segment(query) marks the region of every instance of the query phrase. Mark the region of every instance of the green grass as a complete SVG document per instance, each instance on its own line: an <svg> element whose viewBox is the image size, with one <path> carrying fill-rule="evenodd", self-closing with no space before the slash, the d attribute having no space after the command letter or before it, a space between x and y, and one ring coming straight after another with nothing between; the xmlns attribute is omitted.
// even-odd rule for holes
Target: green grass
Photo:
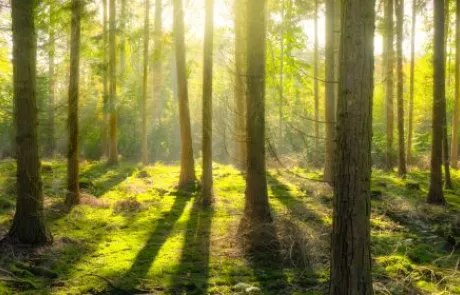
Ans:
<svg viewBox="0 0 460 295"><path fill-rule="evenodd" d="M65 161L44 162L43 175L48 224L54 236L54 245L32 251L4 248L0 259L0 278L15 278L12 282L0 281L0 294L126 294L146 291L155 294L236 294L252 287L253 294L326 294L328 286L332 196L329 186L305 178L320 179L320 173L295 169L295 175L281 171L269 171L268 182L270 202L274 216L282 263L270 265L250 259L239 247L237 230L244 204L244 178L234 167L215 164L214 177L216 204L212 209L202 210L197 202L198 192L179 192L175 188L179 174L179 167L160 164L144 168L136 164L124 163L114 168L98 162L83 162L81 166L82 183L85 188L83 202L69 213L62 211L62 204L65 193ZM424 204L428 182L427 171L415 171L404 180L382 171L374 171L372 188L381 192L381 196L372 201L372 242L374 285L377 294L460 294L459 251L455 251L445 242L448 236L456 236L460 230L460 198L455 190L445 195L451 205L445 209ZM14 210L14 162L0 162L0 235L5 234L11 222ZM23 267L24 263L43 268L57 274L56 278L33 273ZM406 189L406 182L418 182L421 186L421 191ZM455 185L460 190L460 173L453 172Z"/></svg>

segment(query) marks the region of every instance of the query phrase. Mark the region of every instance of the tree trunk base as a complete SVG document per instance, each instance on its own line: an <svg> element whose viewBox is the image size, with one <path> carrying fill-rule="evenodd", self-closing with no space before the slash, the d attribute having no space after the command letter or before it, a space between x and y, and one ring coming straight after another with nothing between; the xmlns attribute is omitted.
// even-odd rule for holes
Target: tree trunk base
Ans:
<svg viewBox="0 0 460 295"><path fill-rule="evenodd" d="M15 241L25 244L36 245L41 245L48 244L52 243L53 239L51 234L47 228L43 217L37 216L15 216L13 223L9 232L8 237Z"/></svg>

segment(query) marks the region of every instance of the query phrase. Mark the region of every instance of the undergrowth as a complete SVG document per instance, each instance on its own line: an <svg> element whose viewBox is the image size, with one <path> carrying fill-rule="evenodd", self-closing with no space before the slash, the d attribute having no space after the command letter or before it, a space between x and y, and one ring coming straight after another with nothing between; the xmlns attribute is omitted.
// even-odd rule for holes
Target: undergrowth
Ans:
<svg viewBox="0 0 460 295"><path fill-rule="evenodd" d="M196 191L177 191L175 187L179 174L179 167L160 164L146 167L124 162L114 168L98 162L82 162L81 172L82 203L70 212L64 211L62 205L65 194L65 161L45 162L42 170L48 224L54 236L53 245L37 249L2 246L0 256L0 294L282 294L326 294L328 288L332 193L330 188L323 183L306 179L321 179L321 174L314 172L307 172L299 168L290 171L272 170L268 177L269 197L275 221L274 225L281 262L264 263L247 255L239 248L237 231L244 204L244 177L233 167L214 164L214 178L216 205L209 209L201 209ZM446 208L427 206L424 201L427 192L428 176L427 171L414 171L404 180L382 171L374 171L372 186L372 229L373 277L376 294L460 294L459 251L456 247L460 246L460 174L453 172L454 182L459 191L448 191L446 196L450 205ZM15 165L13 161L2 161L0 165L0 235L5 235L13 217L15 189L14 184Z"/></svg>

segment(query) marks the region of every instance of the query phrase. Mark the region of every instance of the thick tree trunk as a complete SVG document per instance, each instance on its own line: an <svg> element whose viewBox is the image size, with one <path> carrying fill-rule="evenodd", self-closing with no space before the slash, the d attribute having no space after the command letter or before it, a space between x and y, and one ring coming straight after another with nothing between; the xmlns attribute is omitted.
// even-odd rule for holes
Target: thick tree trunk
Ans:
<svg viewBox="0 0 460 295"><path fill-rule="evenodd" d="M181 167L179 185L180 188L186 188L191 185L196 181L192 143L191 126L190 117L188 91L186 72L185 42L184 37L184 17L182 0L174 0L174 28L175 44L176 58L177 78L178 88L179 110L181 141Z"/></svg>
<svg viewBox="0 0 460 295"><path fill-rule="evenodd" d="M236 154L235 158L237 167L244 172L246 171L247 161L246 143L247 139L246 132L246 110L245 106L246 100L246 92L245 85L246 69L245 65L246 57L245 41L246 42L246 30L245 20L247 0L235 0L235 18L234 22L235 38L235 84L234 89L235 111L235 122Z"/></svg>
<svg viewBox="0 0 460 295"><path fill-rule="evenodd" d="M318 154L320 152L319 147L319 142L320 138L319 131L319 76L319 65L318 67L319 59L319 42L318 38L319 34L318 27L318 19L319 1L315 0L314 24L314 33L315 31L314 40L314 116L315 120L314 124L315 134L315 154Z"/></svg>
<svg viewBox="0 0 460 295"><path fill-rule="evenodd" d="M162 77L162 0L155 0L155 10L154 33L154 37L153 60L153 108L152 113L156 115L159 125L161 121L161 99Z"/></svg>
<svg viewBox="0 0 460 295"><path fill-rule="evenodd" d="M16 130L17 182L17 193L16 210L11 228L8 235L13 239L26 244L44 244L52 241L52 237L46 226L44 218L42 183L40 175L40 164L38 148L37 131L38 122L37 117L36 88L36 38L34 20L35 0L13 0L11 4L12 12L13 54L14 119Z"/></svg>
<svg viewBox="0 0 460 295"><path fill-rule="evenodd" d="M413 129L413 125L414 117L413 119L414 107L414 96L415 74L415 45L416 23L416 16L417 0L412 0L412 12L411 35L411 51L410 74L410 89L409 108L408 127L407 150L407 163L409 164L411 163L412 151Z"/></svg>
<svg viewBox="0 0 460 295"><path fill-rule="evenodd" d="M257 244L251 243L250 248L254 250L264 245L267 240L269 233L261 229L264 224L272 223L272 218L269 205L267 188L265 154L265 80L266 66L265 62L266 52L265 46L266 42L266 0L248 1L247 10L247 100L246 108L247 112L246 123L247 121L247 150L248 160L245 197L245 205L244 214L242 222L242 228L248 228L251 236L251 241Z"/></svg>
<svg viewBox="0 0 460 295"><path fill-rule="evenodd" d="M385 169L389 171L393 170L394 164L393 138L394 128L394 111L393 107L394 103L394 84L393 80L394 70L394 23L393 19L394 7L394 0L385 0L385 34L384 57L385 69L386 73L385 77L386 87L385 85L386 107L386 156Z"/></svg>
<svg viewBox="0 0 460 295"><path fill-rule="evenodd" d="M110 0L109 3L109 68L108 74L109 84L109 109L110 113L109 120L109 130L110 144L108 162L109 164L113 165L118 163L117 129L116 89L117 85L116 70L116 25L115 21L116 13L116 9L115 0Z"/></svg>
<svg viewBox="0 0 460 295"><path fill-rule="evenodd" d="M456 51L455 74L455 99L454 114L452 126L452 130L451 163L453 169L458 169L458 146L459 142L458 139L460 111L460 0L456 0Z"/></svg>
<svg viewBox="0 0 460 295"><path fill-rule="evenodd" d="M204 67L203 74L203 109L202 113L203 119L202 132L203 136L202 141L203 166L201 199L202 205L209 206L213 201L212 155L212 117L213 71L213 41L214 27L213 20L214 0L206 0L205 8L206 12L205 34L203 55L204 55L203 63Z"/></svg>
<svg viewBox="0 0 460 295"><path fill-rule="evenodd" d="M149 53L149 48L150 22L149 18L150 14L150 0L145 0L145 8L144 31L144 36L143 75L143 91L141 109L142 124L141 127L141 160L144 165L148 165L148 151L147 128L147 107L148 85L148 75Z"/></svg>
<svg viewBox="0 0 460 295"><path fill-rule="evenodd" d="M109 122L109 96L108 73L109 66L108 57L108 31L107 27L108 21L108 13L107 0L102 0L103 8L103 108L104 118L103 131L102 154L103 157L108 157L110 148L109 139L110 141Z"/></svg>
<svg viewBox="0 0 460 295"><path fill-rule="evenodd" d="M49 24L48 31L49 29L48 55L48 105L47 109L48 121L48 134L46 152L47 157L53 157L55 152L55 116L54 112L55 104L55 54L55 36L53 16L53 5L55 4L50 4L49 9L50 9Z"/></svg>
<svg viewBox="0 0 460 295"><path fill-rule="evenodd" d="M434 71L433 102L433 113L432 126L433 130L432 137L431 168L429 194L428 192L427 202L433 204L438 204L442 205L446 204L443 191L442 178L443 131L444 120L443 117L443 109L445 112L445 51L444 32L445 28L444 23L445 17L444 8L445 10L444 1L434 1L434 41L433 64Z"/></svg>
<svg viewBox="0 0 460 295"><path fill-rule="evenodd" d="M370 239L370 189L371 167L372 115L373 91L374 45L375 0L343 0L343 10L340 77L338 111L336 160L333 224L333 229L331 246L332 250L330 294L339 295L373 294L371 272Z"/></svg>
<svg viewBox="0 0 460 295"><path fill-rule="evenodd" d="M326 101L325 103L326 109L325 113L326 129L326 152L325 157L324 180L331 185L333 184L334 174L333 168L334 164L334 149L335 145L334 141L335 135L335 107L336 103L335 96L336 98L335 70L336 72L334 55L335 43L334 33L335 27L335 0L326 0L326 80L327 82L325 92Z"/></svg>
<svg viewBox="0 0 460 295"><path fill-rule="evenodd" d="M397 95L398 131L398 174L403 177L407 174L406 166L405 143L404 118L404 84L403 61L403 34L404 12L404 0L396 0L397 5L396 7L397 23L396 27L397 35L397 76L398 80Z"/></svg>
<svg viewBox="0 0 460 295"><path fill-rule="evenodd" d="M79 84L80 44L80 33L81 11L83 3L79 0L72 0L71 33L70 71L68 105L68 130L69 130L67 175L68 179L67 184L67 188L66 205L70 207L78 204L80 200L79 187L79 144L78 139L79 133L78 118L79 96Z"/></svg>

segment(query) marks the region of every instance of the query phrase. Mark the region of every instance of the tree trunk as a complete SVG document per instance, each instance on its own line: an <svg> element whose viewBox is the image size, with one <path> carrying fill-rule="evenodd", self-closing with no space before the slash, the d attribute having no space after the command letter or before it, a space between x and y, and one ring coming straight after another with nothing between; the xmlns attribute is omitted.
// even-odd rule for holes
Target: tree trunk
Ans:
<svg viewBox="0 0 460 295"><path fill-rule="evenodd" d="M141 128L141 160L144 165L148 165L148 151L147 128L147 107L148 85L148 75L149 53L149 42L150 28L149 30L150 22L149 18L150 4L150 0L145 0L145 8L144 31L144 41L143 80L143 90L141 110L142 123Z"/></svg>
<svg viewBox="0 0 460 295"><path fill-rule="evenodd" d="M373 294L371 271L370 240L370 190L371 168L372 116L374 55L374 31L375 13L374 9L375 1L363 0L343 0L343 10L340 77L338 111L336 160L333 224L333 229L331 246L332 250L330 294L338 295Z"/></svg>
<svg viewBox="0 0 460 295"><path fill-rule="evenodd" d="M455 99L454 114L452 126L452 135L451 158L452 168L458 169L458 140L460 109L460 0L456 0L456 51L455 74Z"/></svg>
<svg viewBox="0 0 460 295"><path fill-rule="evenodd" d="M397 6L396 5L397 26L397 76L398 80L397 95L398 131L398 174L404 178L407 172L406 167L405 145L404 120L404 84L403 61L403 34L404 12L404 0L396 0Z"/></svg>
<svg viewBox="0 0 460 295"><path fill-rule="evenodd" d="M53 9L54 4L50 4L49 9L50 9L49 24L48 31L49 29L48 55L48 106L47 110L48 120L48 134L46 152L46 156L53 158L55 151L55 116L54 112L55 104L55 64L55 37L53 15L54 14Z"/></svg>
<svg viewBox="0 0 460 295"><path fill-rule="evenodd" d="M415 72L415 45L416 23L416 16L417 0L413 0L412 7L412 13L411 36L411 51L410 74L410 92L409 107L408 128L407 151L407 163L409 164L411 163L412 151L413 127L414 99Z"/></svg>
<svg viewBox="0 0 460 295"><path fill-rule="evenodd" d="M193 153L191 129L188 92L186 72L185 42L184 37L184 22L183 5L182 0L174 0L174 32L175 40L176 62L178 88L179 110L181 141L181 167L179 185L180 188L186 188L193 184L196 180Z"/></svg>
<svg viewBox="0 0 460 295"><path fill-rule="evenodd" d="M78 138L79 134L78 117L79 95L79 84L80 44L80 31L81 13L82 5L81 0L72 0L71 5L72 16L71 17L71 41L70 64L69 92L68 101L68 130L69 130L67 175L68 179L67 184L67 188L66 205L70 207L76 205L80 202L79 185L79 145Z"/></svg>
<svg viewBox="0 0 460 295"><path fill-rule="evenodd" d="M104 157L108 157L110 148L109 139L110 141L109 122L109 97L108 74L109 65L108 58L108 32L107 27L108 19L107 4L107 0L102 0L103 6L103 108L104 118L103 131L102 154Z"/></svg>
<svg viewBox="0 0 460 295"><path fill-rule="evenodd" d="M246 37L246 31L245 18L247 6L247 0L235 0L235 18L234 22L235 38L235 84L234 88L235 108L235 123L236 153L236 166L245 173L247 164L247 158L246 143L247 139L246 132L246 109L245 111L246 95L245 83L246 71L245 63L246 57L246 51L245 47Z"/></svg>
<svg viewBox="0 0 460 295"><path fill-rule="evenodd" d="M126 16L127 18L126 11L126 0L121 0L120 7L120 22L119 26L120 38L120 70L119 74L120 82L120 88L124 88L122 86L124 81L124 77L126 69L126 37L125 39L126 31L126 20L127 22Z"/></svg>
<svg viewBox="0 0 460 295"><path fill-rule="evenodd" d="M318 15L319 5L318 0L315 0L314 24L315 37L314 38L314 116L315 120L314 124L315 132L315 154L318 154L320 152L319 147L319 89L319 71L318 67L319 51L319 42L318 38L319 34L318 29Z"/></svg>
<svg viewBox="0 0 460 295"><path fill-rule="evenodd" d="M433 64L434 71L433 100L433 111L432 126L433 130L432 137L431 168L429 194L428 192L427 202L433 204L438 204L442 205L446 204L443 191L442 180L443 127L444 123L443 114L445 103L445 51L444 32L445 28L444 23L445 16L444 11L444 1L434 1L434 41Z"/></svg>
<svg viewBox="0 0 460 295"><path fill-rule="evenodd" d="M17 191L16 210L11 228L8 234L11 238L25 244L44 244L52 241L52 237L46 226L44 216L42 185L40 174L40 164L38 148L37 131L38 122L37 117L36 86L36 51L37 47L34 20L35 0L13 0L11 3L12 10L13 58L14 118L16 130L17 182Z"/></svg>
<svg viewBox="0 0 460 295"><path fill-rule="evenodd" d="M214 0L206 0L205 8L206 12L205 35L204 43L203 76L203 108L202 112L203 120L202 131L203 135L202 142L203 166L201 200L203 205L208 206L213 202L212 154L212 117L213 69L213 41L214 27L213 20Z"/></svg>
<svg viewBox="0 0 460 295"><path fill-rule="evenodd" d="M393 80L394 70L394 23L393 19L394 5L394 0L386 0L385 5L385 36L384 59L386 74L385 80L386 84L385 90L386 102L386 158L385 169L389 171L393 170L394 164L393 137L394 129L394 111L393 107L394 103L394 84Z"/></svg>
<svg viewBox="0 0 460 295"><path fill-rule="evenodd" d="M281 152L283 147L283 114L284 92L284 58L285 44L284 40L285 30L285 1L281 0L281 15L280 50L280 55L279 59L280 64L279 97L279 126L278 147L278 151Z"/></svg>
<svg viewBox="0 0 460 295"><path fill-rule="evenodd" d="M447 116L446 99L444 99L443 108L443 159L445 175L445 189L453 189L453 185L451 180L450 167L449 148L448 137L447 120ZM445 34L444 38L445 42L444 48L445 52L444 60L445 58L445 64L447 64L447 52L449 33L449 1L446 0L445 3Z"/></svg>
<svg viewBox="0 0 460 295"><path fill-rule="evenodd" d="M335 124L335 105L336 103L335 98L336 94L335 87L335 70L336 72L334 55L335 43L334 33L335 27L335 0L326 0L326 82L327 80L325 94L326 100L325 104L326 108L325 116L326 126L326 151L325 158L324 181L332 185L333 181L334 152Z"/></svg>
<svg viewBox="0 0 460 295"><path fill-rule="evenodd" d="M266 66L265 62L266 52L266 0L247 2L247 97L247 105L246 103L247 115L246 119L247 125L247 172L245 197L245 206L242 224L249 229L251 240L259 244L251 244L250 248L255 249L264 244L269 233L259 230L262 225L273 222L269 206L268 197L266 175L265 152L265 80Z"/></svg>
<svg viewBox="0 0 460 295"><path fill-rule="evenodd" d="M110 144L108 162L110 165L114 165L118 163L117 129L116 89L117 85L116 70L116 22L115 24L116 9L115 0L110 0L109 3L109 70L108 74L109 84L109 106L110 116L109 120Z"/></svg>
<svg viewBox="0 0 460 295"><path fill-rule="evenodd" d="M153 64L153 114L157 114L158 122L159 124L161 121L161 99L162 77L162 0L156 0L155 5L154 35Z"/></svg>

